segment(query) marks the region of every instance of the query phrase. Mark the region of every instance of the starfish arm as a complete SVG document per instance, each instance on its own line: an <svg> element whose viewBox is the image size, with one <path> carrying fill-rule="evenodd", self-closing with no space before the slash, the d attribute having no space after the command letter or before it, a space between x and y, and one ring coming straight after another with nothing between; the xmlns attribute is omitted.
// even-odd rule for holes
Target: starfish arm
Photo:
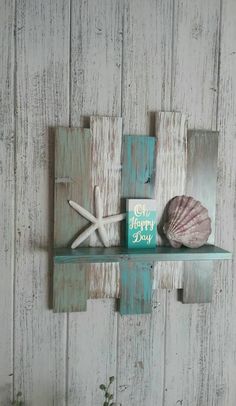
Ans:
<svg viewBox="0 0 236 406"><path fill-rule="evenodd" d="M122 214L120 214L106 217L102 219L103 224L106 224L113 223L121 221L126 218L126 214L124 213Z"/></svg>
<svg viewBox="0 0 236 406"><path fill-rule="evenodd" d="M99 186L95 186L95 210L96 216L98 219L102 219L103 216L103 212L101 198Z"/></svg>
<svg viewBox="0 0 236 406"><path fill-rule="evenodd" d="M98 228L98 224L96 223L97 224L93 224L89 227L77 237L71 246L72 249L76 248L85 240Z"/></svg>
<svg viewBox="0 0 236 406"><path fill-rule="evenodd" d="M69 200L69 202L70 206L82 216L88 220L93 223L96 223L97 221L96 217L95 217L89 212L81 206L75 202L71 200Z"/></svg>
<svg viewBox="0 0 236 406"><path fill-rule="evenodd" d="M98 232L101 240L103 244L105 247L109 247L109 241L107 233L104 226L102 225L101 224L98 228Z"/></svg>

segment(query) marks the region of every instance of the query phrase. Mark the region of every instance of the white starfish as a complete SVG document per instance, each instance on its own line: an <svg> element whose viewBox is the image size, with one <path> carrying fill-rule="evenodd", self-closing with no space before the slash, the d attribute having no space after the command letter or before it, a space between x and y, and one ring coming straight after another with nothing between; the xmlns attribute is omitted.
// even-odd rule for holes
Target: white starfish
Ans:
<svg viewBox="0 0 236 406"><path fill-rule="evenodd" d="M71 246L72 249L76 248L95 231L98 230L99 235L104 246L107 247L109 246L109 241L107 233L104 225L121 221L126 217L126 213L103 217L102 205L99 186L95 186L95 209L96 217L78 204L71 200L69 202L70 206L81 215L92 223L88 228L77 237Z"/></svg>

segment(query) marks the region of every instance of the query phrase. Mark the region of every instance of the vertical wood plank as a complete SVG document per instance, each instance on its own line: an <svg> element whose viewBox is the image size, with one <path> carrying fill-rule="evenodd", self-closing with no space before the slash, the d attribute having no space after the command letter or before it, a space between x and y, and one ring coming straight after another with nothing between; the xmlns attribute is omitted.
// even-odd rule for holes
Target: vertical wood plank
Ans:
<svg viewBox="0 0 236 406"><path fill-rule="evenodd" d="M211 218L211 224L212 232L209 238L208 242L214 244L215 228L216 194L217 180L218 145L218 133L210 131L200 131L194 130L188 132L187 145L188 152L187 165L187 173L186 194L193 197L201 202L208 210L209 217ZM210 261L204 262L184 263L183 289L183 303L208 303L212 301L213 277L214 264Z"/></svg>
<svg viewBox="0 0 236 406"><path fill-rule="evenodd" d="M179 0L175 2L173 44L172 110L185 112L188 117L188 128L195 129L216 130L217 87L220 19L220 1L208 0L202 0L193 3L186 0ZM177 301L177 295L175 291L167 291L166 350L165 360L166 364L165 391L164 402L166 406L173 404L209 405L208 386L210 378L209 370L210 338L210 314L211 310L209 304L193 305L184 305Z"/></svg>
<svg viewBox="0 0 236 406"><path fill-rule="evenodd" d="M155 120L153 112L159 110L170 110L171 57L172 19L172 1L148 0L144 2L140 0L124 0L123 73L122 90L122 115L124 122L124 134L148 134L155 135ZM158 290L153 293L153 308L152 315L146 315L119 317L118 326L118 368L117 372L118 386L117 400L118 404L133 406L147 404L151 406L162 404L163 396L164 360L165 302L166 294L165 290Z"/></svg>
<svg viewBox="0 0 236 406"><path fill-rule="evenodd" d="M48 127L68 124L69 34L69 2L62 0L56 1L21 0L17 2L16 17L16 78L17 82L16 153L16 266L14 338L15 369L14 373L15 393L21 390L26 404L43 405L65 405L65 382L66 320L64 315L54 315L50 309L48 297L51 291L50 269L51 263L48 254L52 234L51 229L53 179L48 177L52 174L50 153L52 147Z"/></svg>
<svg viewBox="0 0 236 406"><path fill-rule="evenodd" d="M13 278L14 256L14 200L15 196L14 191L14 51L14 2L10 2L2 0L0 3L0 52L1 56L0 69L0 121L1 125L0 136L0 183L1 187L0 200L0 228L1 232L0 239L0 277L1 281L0 288L0 324L1 328L0 341L0 405L6 405L10 401L12 394L12 374L13 370L12 357L12 336L13 314Z"/></svg>
<svg viewBox="0 0 236 406"><path fill-rule="evenodd" d="M120 196L121 192L121 154L122 132L122 119L118 117L99 117L92 116L90 120L90 127L92 135L92 155L91 182L92 190L97 184L100 188L103 204L103 210L104 216L116 214L121 212ZM90 297L96 298L109 297L116 297L119 291L119 286L117 286L119 265L115 263L113 264L95 264L90 266ZM108 235L110 246L120 246L120 233L121 223L115 224L107 225L106 228ZM90 239L90 246L103 246L96 234L93 234Z"/></svg>
<svg viewBox="0 0 236 406"><path fill-rule="evenodd" d="M89 121L86 117L94 115L121 116L121 83L122 27L121 2L117 0L79 1L72 0L71 21L71 126L88 125ZM102 403L102 396L99 384L106 382L109 376L116 375L117 319L114 300L98 300L89 302L86 314L75 314L69 316L68 367L68 405L77 406L79 402L85 406ZM103 288L103 292L109 293L114 280L109 275ZM96 283L91 281L90 296L96 295L95 287ZM99 144L101 155L103 146ZM118 169L112 166L111 171ZM98 132L99 138L103 135ZM104 269L102 264L99 269ZM109 269L113 269L111 265Z"/></svg>
<svg viewBox="0 0 236 406"><path fill-rule="evenodd" d="M57 248L70 246L72 242L77 236L81 229L89 225L89 222L72 209L68 202L69 200L73 200L91 212L93 208L93 188L91 185L91 155L92 136L89 129L70 129L61 127L57 129L55 136L55 166L54 221L54 246ZM88 274L89 268L85 265L80 266L60 265L54 264L53 279L53 307L55 312L76 311L85 311L87 306L88 291L89 289Z"/></svg>
<svg viewBox="0 0 236 406"><path fill-rule="evenodd" d="M236 216L235 207L236 192L235 188L236 180L236 163L235 158L236 144L235 140L236 116L236 50L235 46L236 34L235 16L236 12L236 3L231 0L223 0L222 7L221 40L219 82L218 129L220 133L219 142L219 160L216 221L216 243L230 250L235 254ZM209 363L212 366L208 389L208 395L209 403L218 406L225 405L234 405L236 397L236 389L234 377L236 373L235 353L236 349L236 323L235 319L236 301L235 255L233 261L222 262L216 265L213 291L214 292L210 323L211 333L211 347Z"/></svg>
<svg viewBox="0 0 236 406"><path fill-rule="evenodd" d="M159 225L160 229L162 226L162 215L165 207L168 201L175 196L185 194L186 175L187 165L187 120L184 114L176 112L158 112L156 115L156 135L158 138L158 151L156 159L156 173L155 196L157 203L157 210ZM161 288L168 289L173 289L182 288L182 270L183 264L180 262L162 262L155 264L154 270L156 285ZM158 244L165 244L160 235Z"/></svg>
<svg viewBox="0 0 236 406"><path fill-rule="evenodd" d="M122 198L153 198L155 181L156 141L155 137L137 136L123 136L123 143L122 166ZM153 277L153 264L147 264L143 263L139 264L125 263L120 263L120 276L121 280L120 299L120 315L151 313L151 308Z"/></svg>

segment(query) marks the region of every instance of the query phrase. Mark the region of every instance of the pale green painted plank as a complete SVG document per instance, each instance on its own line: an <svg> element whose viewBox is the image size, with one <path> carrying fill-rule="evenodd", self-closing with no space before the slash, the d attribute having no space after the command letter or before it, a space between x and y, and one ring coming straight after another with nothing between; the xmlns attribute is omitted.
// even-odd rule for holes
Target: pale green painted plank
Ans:
<svg viewBox="0 0 236 406"><path fill-rule="evenodd" d="M122 198L152 198L154 194L156 141L156 137L140 136L134 136L126 135L123 139L122 183L122 190L121 194ZM129 314L134 314L151 313L151 305L153 274L153 265L141 263L133 265L123 261L120 265L120 280L121 284L120 295L120 305L119 310L122 315ZM132 271L132 277L130 274Z"/></svg>
<svg viewBox="0 0 236 406"><path fill-rule="evenodd" d="M65 247L69 247L72 241L79 232L87 225L87 221L85 220L69 206L68 200L74 200L91 211L91 200L92 190L90 190L91 158L91 134L89 129L73 129L60 127L56 130L55 141L55 189L54 206L55 210L54 227L54 245L56 248ZM81 264L76 266L66 265L62 268L55 263L54 267L53 286L53 306L55 312L68 311L86 311L88 292L88 278L87 265Z"/></svg>
<svg viewBox="0 0 236 406"><path fill-rule="evenodd" d="M165 246L159 246L154 249L142 249L136 250L123 247L111 247L107 248L95 247L96 248L86 247L80 248L73 250L69 248L56 249L54 253L54 261L59 264L68 263L93 263L118 262L123 263L130 262L141 263L157 261L198 261L221 260L230 260L233 255L229 252L216 246L208 244L196 249L194 249L183 247L177 249Z"/></svg>
<svg viewBox="0 0 236 406"><path fill-rule="evenodd" d="M64 312L70 311L71 312L81 310L79 311L86 310L87 299L88 297L88 287L89 285L87 281L89 274L86 270L86 266L83 264L69 263L63 263L61 264L57 264L55 269L53 283L53 288L54 294L53 301L53 307L55 311Z"/></svg>
<svg viewBox="0 0 236 406"><path fill-rule="evenodd" d="M208 209L209 215L212 221L212 233L209 239L209 243L214 243L215 227L216 193L217 171L218 147L218 132L193 130L188 132L187 141L187 178L186 193L201 201L204 206ZM209 262L201 263L195 262L192 264L185 264L184 268L183 287L183 303L208 303L212 301L213 269L213 263Z"/></svg>

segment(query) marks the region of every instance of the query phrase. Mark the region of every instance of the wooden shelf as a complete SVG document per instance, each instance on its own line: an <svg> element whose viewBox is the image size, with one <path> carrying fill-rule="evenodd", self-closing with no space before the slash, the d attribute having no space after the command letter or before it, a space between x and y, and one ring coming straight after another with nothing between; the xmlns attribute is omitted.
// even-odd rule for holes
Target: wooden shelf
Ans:
<svg viewBox="0 0 236 406"><path fill-rule="evenodd" d="M124 247L100 248L101 247L93 248L89 248L85 247L73 250L69 248L54 249L54 262L58 264L69 263L106 263L130 261L137 262L173 261L194 261L229 260L232 258L232 253L213 245L204 245L204 246L196 249L192 249L184 247L177 249L171 247L161 246L154 249L144 249L142 250L128 249Z"/></svg>

